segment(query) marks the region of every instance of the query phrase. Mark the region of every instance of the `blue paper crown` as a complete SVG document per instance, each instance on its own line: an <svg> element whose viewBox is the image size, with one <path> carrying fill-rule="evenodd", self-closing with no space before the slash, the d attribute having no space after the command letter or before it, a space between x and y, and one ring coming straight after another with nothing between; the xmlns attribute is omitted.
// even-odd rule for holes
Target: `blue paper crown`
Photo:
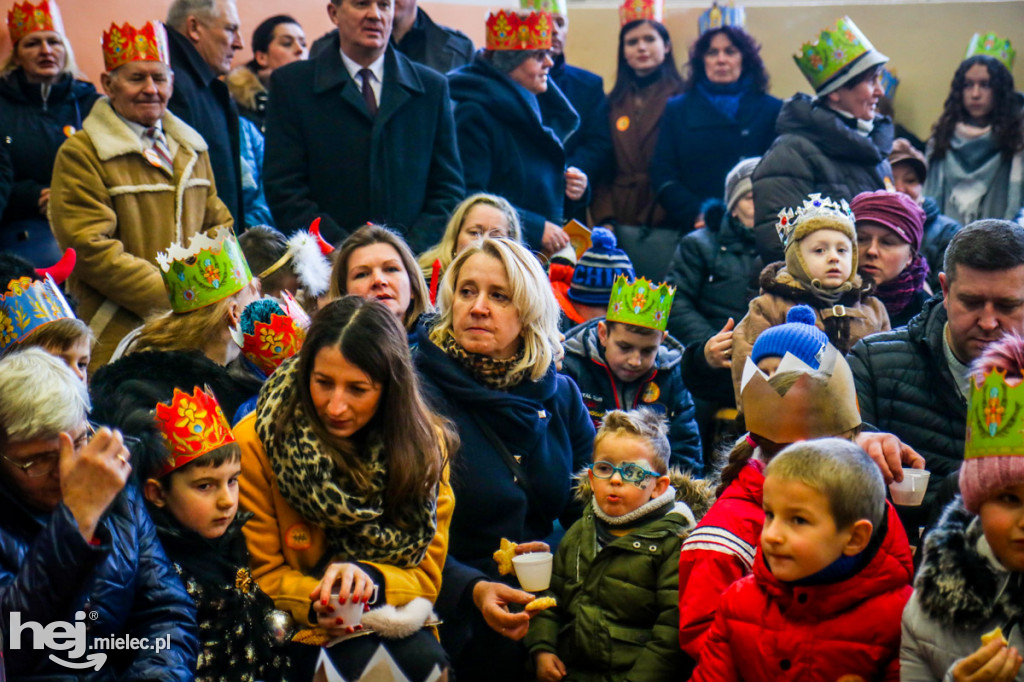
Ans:
<svg viewBox="0 0 1024 682"><path fill-rule="evenodd" d="M698 19L699 34L702 35L708 31L720 28L724 26L733 26L739 28L743 28L745 24L745 10L741 7L733 7L731 0L727 6L720 6L717 1L713 3L712 7L705 11Z"/></svg>
<svg viewBox="0 0 1024 682"><path fill-rule="evenodd" d="M34 281L26 277L10 281L6 293L0 297L0 355L5 353L36 330L46 324L60 319L75 318L74 314L51 276L47 274L43 280Z"/></svg>

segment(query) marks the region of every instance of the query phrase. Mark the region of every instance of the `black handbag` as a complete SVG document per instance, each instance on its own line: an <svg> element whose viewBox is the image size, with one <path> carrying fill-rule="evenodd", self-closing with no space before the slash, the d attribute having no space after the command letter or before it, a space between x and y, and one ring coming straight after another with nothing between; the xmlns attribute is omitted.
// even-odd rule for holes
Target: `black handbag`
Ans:
<svg viewBox="0 0 1024 682"><path fill-rule="evenodd" d="M665 183L660 187L655 195L644 224L639 226L631 225L617 225L614 230L619 248L625 251L630 258L637 276L647 278L653 282L659 283L664 281L680 240L684 233L679 229L668 227L652 227L653 216L661 194L671 183Z"/></svg>

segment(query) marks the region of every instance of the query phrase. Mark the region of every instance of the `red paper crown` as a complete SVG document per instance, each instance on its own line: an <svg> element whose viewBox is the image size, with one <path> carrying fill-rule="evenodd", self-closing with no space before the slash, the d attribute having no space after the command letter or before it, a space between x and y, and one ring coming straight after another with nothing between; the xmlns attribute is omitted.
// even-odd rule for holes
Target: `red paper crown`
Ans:
<svg viewBox="0 0 1024 682"><path fill-rule="evenodd" d="M158 477L162 477L198 458L222 446L235 441L227 421L215 397L196 386L192 396L176 388L170 404L159 403L156 407L156 421L162 433L169 457Z"/></svg>
<svg viewBox="0 0 1024 682"><path fill-rule="evenodd" d="M41 31L53 31L64 36L64 29L56 2L52 0L41 0L35 7L29 2L17 3L8 11L7 24L12 43L16 44L21 38L30 33Z"/></svg>
<svg viewBox="0 0 1024 682"><path fill-rule="evenodd" d="M105 68L108 73L129 62L142 61L155 61L170 64L167 34L164 25L158 21L149 21L139 30L126 23L119 27L112 23L110 29L103 33L102 46Z"/></svg>
<svg viewBox="0 0 1024 682"><path fill-rule="evenodd" d="M625 0L619 8L620 21L620 25L624 26L628 23L640 20L650 20L661 22L663 15L663 0Z"/></svg>
<svg viewBox="0 0 1024 682"><path fill-rule="evenodd" d="M305 338L305 330L299 326L293 318L287 315L271 314L269 323L255 322L253 334L243 334L242 354L268 376L273 373L282 362L296 354L300 349Z"/></svg>
<svg viewBox="0 0 1024 682"><path fill-rule="evenodd" d="M552 45L552 30L553 22L551 13L535 11L521 15L515 11L506 13L503 9L489 15L486 23L486 50L549 50Z"/></svg>

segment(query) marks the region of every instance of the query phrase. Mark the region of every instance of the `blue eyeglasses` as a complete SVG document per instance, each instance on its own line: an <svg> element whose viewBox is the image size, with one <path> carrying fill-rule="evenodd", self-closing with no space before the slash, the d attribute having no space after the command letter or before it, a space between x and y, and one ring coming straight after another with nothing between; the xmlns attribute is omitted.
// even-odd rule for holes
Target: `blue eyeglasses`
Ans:
<svg viewBox="0 0 1024 682"><path fill-rule="evenodd" d="M605 461L599 461L591 464L590 469L595 477L601 479L611 479L615 472L618 472L623 481L634 484L641 484L649 477L659 477L660 474L648 470L637 464L631 463L626 463L620 467L615 466L609 462Z"/></svg>

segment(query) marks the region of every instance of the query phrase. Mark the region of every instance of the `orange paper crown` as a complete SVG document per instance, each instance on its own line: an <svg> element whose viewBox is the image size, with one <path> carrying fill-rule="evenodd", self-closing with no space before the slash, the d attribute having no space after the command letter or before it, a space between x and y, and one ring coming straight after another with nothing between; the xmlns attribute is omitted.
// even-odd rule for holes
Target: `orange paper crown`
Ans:
<svg viewBox="0 0 1024 682"><path fill-rule="evenodd" d="M552 45L552 16L549 12L535 11L521 15L513 11L509 12L500 9L497 14L489 14L486 24L486 50L549 50Z"/></svg>
<svg viewBox="0 0 1024 682"><path fill-rule="evenodd" d="M110 29L103 33L102 46L105 68L108 73L129 62L142 61L155 61L170 64L167 34L164 25L158 21L149 21L139 30L126 23L119 27L112 23Z"/></svg>
<svg viewBox="0 0 1024 682"><path fill-rule="evenodd" d="M53 31L64 36L64 30L58 6L53 0L41 0L35 7L29 2L17 3L8 11L7 24L12 43L16 43L27 34L40 31Z"/></svg>
<svg viewBox="0 0 1024 682"><path fill-rule="evenodd" d="M163 436L168 453L168 459L157 477L161 477L222 446L235 441L227 421L215 397L196 386L192 396L176 388L170 404L159 403L156 407L156 420Z"/></svg>
<svg viewBox="0 0 1024 682"><path fill-rule="evenodd" d="M620 24L623 26L631 22L641 20L650 20L662 22L663 14L663 0L625 0L619 8Z"/></svg>

